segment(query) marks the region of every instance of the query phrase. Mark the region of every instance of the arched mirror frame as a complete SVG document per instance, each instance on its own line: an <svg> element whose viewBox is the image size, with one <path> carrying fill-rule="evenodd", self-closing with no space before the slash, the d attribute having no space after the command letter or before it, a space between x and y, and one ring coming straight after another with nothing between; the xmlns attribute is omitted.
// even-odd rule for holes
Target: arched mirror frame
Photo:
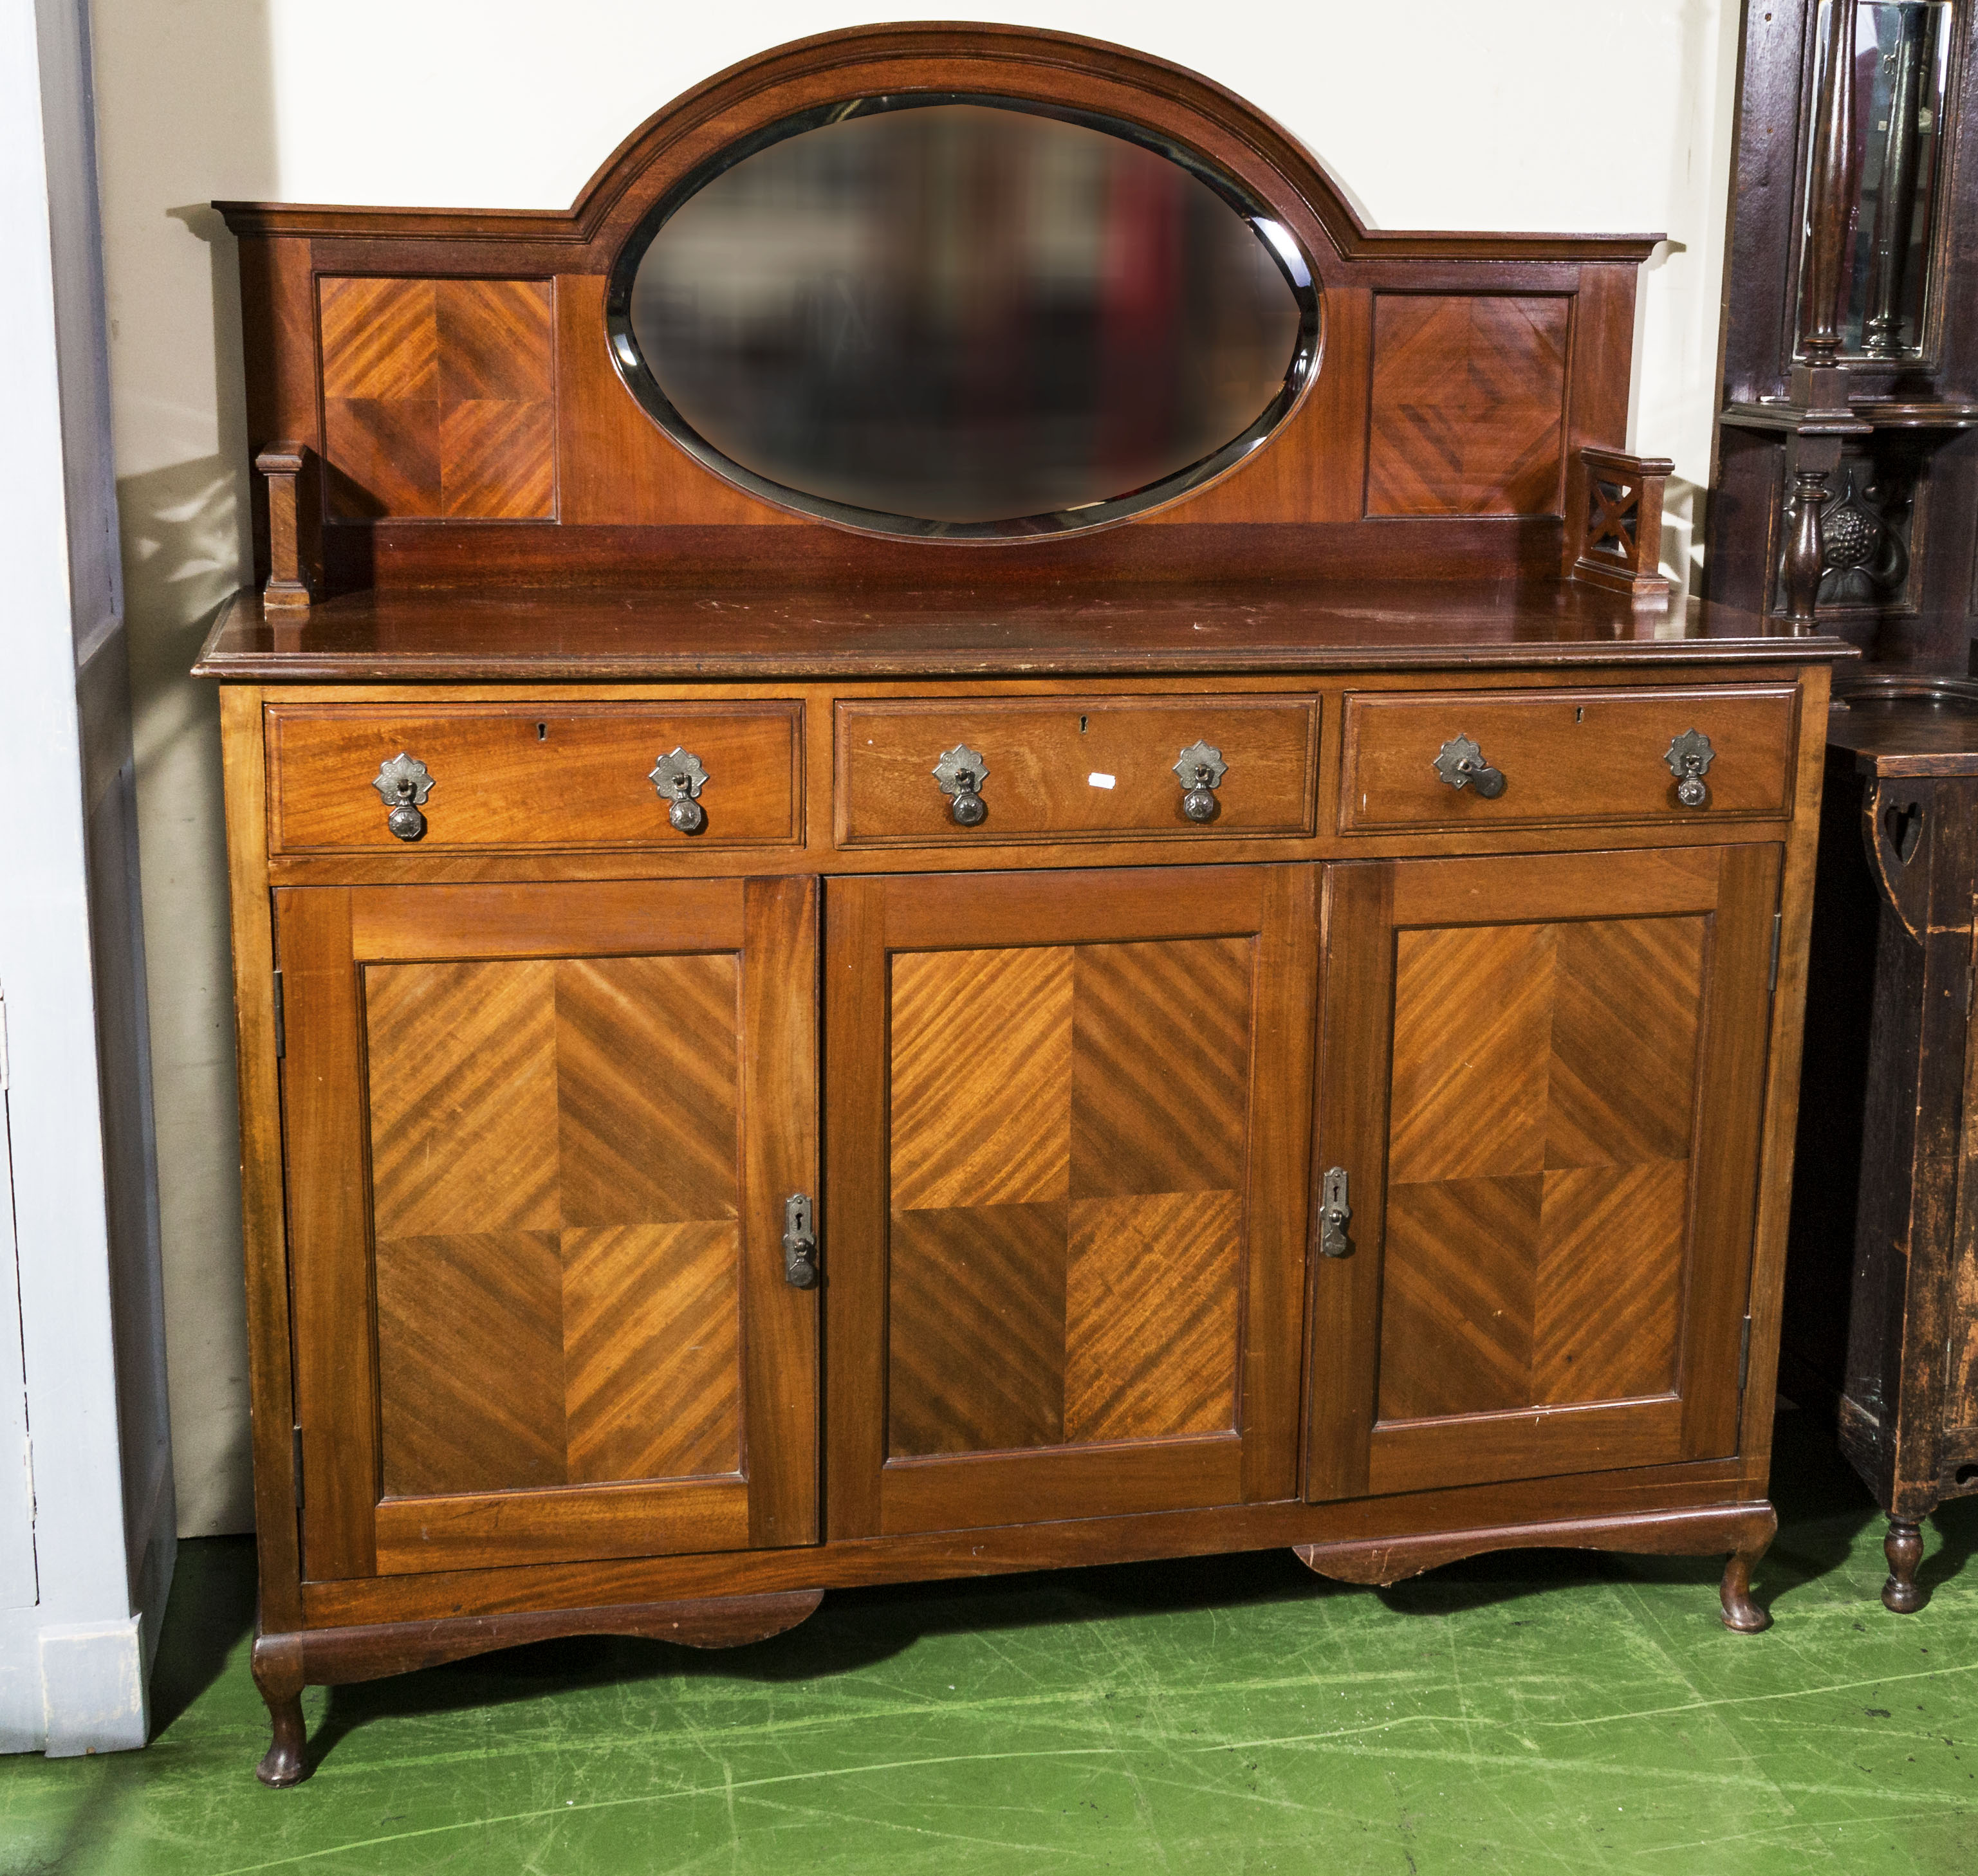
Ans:
<svg viewBox="0 0 1978 1876"><path fill-rule="evenodd" d="M628 389L667 435L704 467L761 500L856 531L924 540L989 543L1040 535L1088 532L1157 511L1230 474L1291 417L1310 391L1322 361L1323 302L1312 254L1288 234L1272 205L1187 145L1134 123L1020 94L897 90L835 99L752 132L674 185L652 208L620 253L609 277L604 308L614 364ZM954 105L987 107L1080 127L1149 150L1201 184L1249 229L1283 281L1298 318L1295 338L1278 392L1240 430L1202 455L1143 486L1130 486L1072 510L1056 510L994 521L945 522L844 502L777 481L744 463L702 434L665 389L658 365L640 342L634 312L637 276L669 222L705 190L755 156L842 123L916 109Z"/></svg>
<svg viewBox="0 0 1978 1876"><path fill-rule="evenodd" d="M594 243L613 250L604 309L614 367L662 431L708 471L777 507L855 532L991 547L1060 532L1089 533L1149 516L1192 498L1244 469L1292 421L1324 368L1324 278L1341 234L1364 236L1351 210L1294 138L1243 99L1182 68L1127 49L1064 35L1014 28L917 25L823 35L768 53L688 94L628 139L587 187L573 212L606 203ZM935 529L800 496L735 463L663 415L666 401L628 336L630 271L654 226L719 170L783 127L863 98L993 103L1106 130L1177 161L1223 196L1279 224L1311 274L1301 298L1302 363L1266 418L1211 456L1141 495L1112 502L1067 530L1047 517L1018 529Z"/></svg>

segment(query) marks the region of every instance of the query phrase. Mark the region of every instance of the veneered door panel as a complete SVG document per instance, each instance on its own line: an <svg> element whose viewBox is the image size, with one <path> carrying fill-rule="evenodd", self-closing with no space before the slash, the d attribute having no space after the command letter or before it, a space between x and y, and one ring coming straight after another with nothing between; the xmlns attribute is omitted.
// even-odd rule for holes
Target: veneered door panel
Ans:
<svg viewBox="0 0 1978 1876"><path fill-rule="evenodd" d="M302 889L276 894L287 1006L287 1059L306 1573L329 1577L809 1541L815 1538L815 1297L782 1282L780 1235L786 1192L815 1190L815 884L793 880L556 887Z"/></svg>
<svg viewBox="0 0 1978 1876"><path fill-rule="evenodd" d="M1346 865L1331 874L1318 1164L1348 1171L1354 1208L1348 1255L1315 1263L1308 1495L1325 1498L1727 1455L1735 1448L1738 1339L1748 1270L1778 854L1770 845L1652 853Z"/></svg>
<svg viewBox="0 0 1978 1876"><path fill-rule="evenodd" d="M834 1536L931 1530L1255 1501L1294 1491L1317 874L1298 867L835 880L829 887L826 1006L830 1044L831 1516Z"/></svg>

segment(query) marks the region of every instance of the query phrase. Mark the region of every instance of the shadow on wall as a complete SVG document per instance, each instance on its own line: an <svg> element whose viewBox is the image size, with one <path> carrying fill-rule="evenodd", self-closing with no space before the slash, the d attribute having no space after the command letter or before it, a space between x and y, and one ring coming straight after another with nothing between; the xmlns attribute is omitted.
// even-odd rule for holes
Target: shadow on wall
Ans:
<svg viewBox="0 0 1978 1876"><path fill-rule="evenodd" d="M174 1052L171 1091L187 1104L172 1124L172 1171L163 1170L167 1124L160 1122L160 1187L171 1189L170 1217L187 1241L166 1244L167 1353L183 1351L171 1387L174 1425L188 1451L176 1459L182 1532L211 1534L252 1530L253 1508L245 1297L241 1278L237 1103L217 686L187 675L221 605L252 574L249 463L237 244L217 213L203 203L167 211L207 246L218 452L118 480L132 696L134 750L139 773L145 855L161 853L181 917L150 940L150 980L168 986ZM154 992L154 1036L161 1025Z"/></svg>
<svg viewBox="0 0 1978 1876"><path fill-rule="evenodd" d="M233 580L236 481L216 457L120 479L134 755L139 778L141 852L148 914L147 959L158 1098L159 1160L167 1355L182 1532L191 1535L252 1528L244 1296L241 1281L238 1154L217 689L187 675L219 608L203 589Z"/></svg>
<svg viewBox="0 0 1978 1876"><path fill-rule="evenodd" d="M207 200L278 194L268 0L93 0L100 175L156 1108L162 1260L175 1481L182 1534L243 1531L252 1528L246 1326L241 1272L237 1092L217 689L187 674L220 604L249 577L248 460L236 246Z"/></svg>

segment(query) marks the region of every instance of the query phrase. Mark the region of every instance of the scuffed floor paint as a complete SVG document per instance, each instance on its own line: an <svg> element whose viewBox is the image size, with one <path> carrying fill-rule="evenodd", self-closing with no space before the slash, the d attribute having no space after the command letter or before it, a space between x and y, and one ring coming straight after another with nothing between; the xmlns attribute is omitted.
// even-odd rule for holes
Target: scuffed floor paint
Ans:
<svg viewBox="0 0 1978 1876"><path fill-rule="evenodd" d="M250 1775L266 1733L246 1663L252 1554L231 1540L184 1545L153 1696L159 1736L147 1752L91 1760L0 1762L0 1870L7 1876L202 1876L722 1871L723 1876L1130 1871L1464 1876L1558 1870L1969 1876L1978 1855L1978 1499L1949 1508L1931 1531L1927 1610L1900 1619L1880 1607L1881 1519L1805 1415L1782 1419L1778 1469L1783 1529L1756 1580L1777 1621L1763 1637L1732 1636L1715 1620L1715 1564L1528 1552L1470 1561L1384 1593L1321 1583L1285 1553L833 1595L805 1626L753 1648L708 1656L629 1640L554 1643L363 1687L308 1693L315 1777L294 1792L264 1792Z"/></svg>

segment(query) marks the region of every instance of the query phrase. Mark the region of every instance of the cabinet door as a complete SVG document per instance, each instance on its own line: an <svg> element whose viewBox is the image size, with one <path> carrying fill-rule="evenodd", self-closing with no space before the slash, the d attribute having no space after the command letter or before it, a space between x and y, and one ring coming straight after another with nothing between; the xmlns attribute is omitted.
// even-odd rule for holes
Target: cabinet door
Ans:
<svg viewBox="0 0 1978 1876"><path fill-rule="evenodd" d="M1343 865L1331 872L1317 1168L1346 1170L1352 1209L1347 1255L1314 1258L1309 1497L1324 1498L1728 1455L1733 1453L1768 1039L1779 850L1758 845L1599 854Z"/></svg>
<svg viewBox="0 0 1978 1876"><path fill-rule="evenodd" d="M275 895L287 1036L283 1070L305 1574L313 1579L805 1543L815 1540L816 1300L783 1280L784 1198L815 1191L815 886L810 880L283 890Z"/></svg>
<svg viewBox="0 0 1978 1876"><path fill-rule="evenodd" d="M1288 866L834 880L827 887L829 1497L832 1536L961 1528L1295 1497L1316 939L1316 869Z"/></svg>

